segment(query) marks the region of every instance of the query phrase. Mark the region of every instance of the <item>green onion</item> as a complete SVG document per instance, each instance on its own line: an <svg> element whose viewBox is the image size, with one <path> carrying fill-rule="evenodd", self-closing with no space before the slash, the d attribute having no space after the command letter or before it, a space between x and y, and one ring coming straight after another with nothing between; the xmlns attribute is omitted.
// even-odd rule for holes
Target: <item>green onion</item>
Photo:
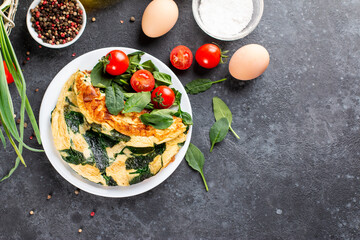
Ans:
<svg viewBox="0 0 360 240"><path fill-rule="evenodd" d="M41 152L44 150L40 150L30 147L23 142L24 136L24 125L25 111L26 111L34 131L38 143L41 144L40 133L33 111L26 95L26 83L14 51L5 29L3 18L0 18L0 46L1 50L0 59L0 119L4 131L8 139L15 151L17 155L14 166L7 175L0 179L0 182L10 177L16 169L21 161L24 166L27 167L25 161L22 155L23 147L36 152ZM18 131L14 117L14 111L12 99L7 82L3 63L4 59L10 73L12 74L16 87L21 98L19 131ZM0 137L5 149L6 143L4 135L0 128ZM19 142L17 146L15 141Z"/></svg>

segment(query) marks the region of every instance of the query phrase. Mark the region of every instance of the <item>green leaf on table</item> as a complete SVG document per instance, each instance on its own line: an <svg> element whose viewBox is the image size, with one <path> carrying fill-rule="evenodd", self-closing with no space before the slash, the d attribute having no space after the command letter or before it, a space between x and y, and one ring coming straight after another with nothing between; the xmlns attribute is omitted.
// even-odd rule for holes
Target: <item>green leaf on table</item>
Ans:
<svg viewBox="0 0 360 240"><path fill-rule="evenodd" d="M165 73L161 73L161 72L156 71L152 73L154 74L153 75L156 81L156 86L160 86L163 85L168 86L172 84L171 76Z"/></svg>
<svg viewBox="0 0 360 240"><path fill-rule="evenodd" d="M194 145L191 142L186 153L185 158L189 166L200 173L202 177L206 190L207 191L208 191L208 187L203 173L203 168L205 160L204 154Z"/></svg>
<svg viewBox="0 0 360 240"><path fill-rule="evenodd" d="M108 111L113 115L118 115L124 108L124 95L122 91L121 90L120 86L116 84L112 84L112 86L107 87L105 93L106 97L106 101L105 101Z"/></svg>
<svg viewBox="0 0 360 240"><path fill-rule="evenodd" d="M98 62L94 67L92 70L90 75L92 84L95 87L102 88L106 88L110 86L112 82L112 78L114 78L109 76L102 70L104 69L103 64L102 62Z"/></svg>
<svg viewBox="0 0 360 240"><path fill-rule="evenodd" d="M226 136L229 130L229 121L224 117L214 123L210 130L210 134L211 147L210 151L211 153L215 144L221 142Z"/></svg>
<svg viewBox="0 0 360 240"><path fill-rule="evenodd" d="M135 93L126 101L123 113L136 112L140 112L150 103L151 99L151 93L149 92L138 92L140 93Z"/></svg>
<svg viewBox="0 0 360 240"><path fill-rule="evenodd" d="M209 89L213 84L225 81L226 80L228 79L224 78L217 81L212 81L209 79L197 79L192 81L185 85L186 92L189 94L193 94L194 95L205 91Z"/></svg>
<svg viewBox="0 0 360 240"><path fill-rule="evenodd" d="M141 64L142 68L151 72L159 71L159 70L154 64L151 60L149 60Z"/></svg>
<svg viewBox="0 0 360 240"><path fill-rule="evenodd" d="M232 120L232 114L230 110L226 104L220 98L216 97L214 97L213 100L213 108L214 114L216 121L217 121L224 117L228 119L229 124L229 128L238 139L240 139L240 138L232 128L231 126Z"/></svg>

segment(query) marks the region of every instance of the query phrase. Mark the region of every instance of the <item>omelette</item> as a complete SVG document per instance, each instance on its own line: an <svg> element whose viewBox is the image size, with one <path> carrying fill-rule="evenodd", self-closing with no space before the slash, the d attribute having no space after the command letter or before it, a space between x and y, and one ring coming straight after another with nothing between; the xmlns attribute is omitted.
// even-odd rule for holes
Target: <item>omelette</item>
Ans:
<svg viewBox="0 0 360 240"><path fill-rule="evenodd" d="M109 186L126 186L138 183L154 175L174 161L176 155L185 142L188 128L183 122L181 118L173 116L173 122L171 126L165 129L159 129L143 124L139 118L142 114L150 112L145 109L141 112L121 113L114 115L110 114L106 107L105 101L106 97L102 91L91 84L90 71L77 71L67 81L63 87L56 106L51 115L51 126L55 145L63 160L67 162L71 168L83 177L93 182Z"/></svg>

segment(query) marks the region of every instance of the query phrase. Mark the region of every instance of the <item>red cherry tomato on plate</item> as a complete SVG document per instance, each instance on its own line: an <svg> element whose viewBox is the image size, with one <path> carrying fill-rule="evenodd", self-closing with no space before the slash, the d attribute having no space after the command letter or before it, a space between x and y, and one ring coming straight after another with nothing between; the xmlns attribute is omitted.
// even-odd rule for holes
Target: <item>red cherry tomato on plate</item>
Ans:
<svg viewBox="0 0 360 240"><path fill-rule="evenodd" d="M159 86L153 91L151 95L152 103L153 103L155 108L160 109L166 109L172 106L175 100L175 95L174 91L170 88L166 86Z"/></svg>
<svg viewBox="0 0 360 240"><path fill-rule="evenodd" d="M180 70L184 70L189 68L191 65L193 61L193 55L191 51L188 47L181 45L180 45L176 47L171 51L170 58L171 64L176 68Z"/></svg>
<svg viewBox="0 0 360 240"><path fill-rule="evenodd" d="M106 66L106 72L111 75L115 76L123 74L128 68L129 66L129 60L127 56L123 51L119 50L113 50L106 55L108 62Z"/></svg>
<svg viewBox="0 0 360 240"><path fill-rule="evenodd" d="M222 57L228 57L224 54L228 52L226 51L222 52L220 48L217 45L213 44L204 44L196 51L195 58L199 65L205 68L210 69L216 67L221 61L222 63Z"/></svg>
<svg viewBox="0 0 360 240"><path fill-rule="evenodd" d="M5 60L4 59L3 63L5 71L6 79L8 84L13 83L14 81L12 74L10 73L7 67Z"/></svg>
<svg viewBox="0 0 360 240"><path fill-rule="evenodd" d="M154 88L155 84L155 80L151 72L147 70L142 69L135 72L131 78L130 83L133 89L137 92L150 91Z"/></svg>

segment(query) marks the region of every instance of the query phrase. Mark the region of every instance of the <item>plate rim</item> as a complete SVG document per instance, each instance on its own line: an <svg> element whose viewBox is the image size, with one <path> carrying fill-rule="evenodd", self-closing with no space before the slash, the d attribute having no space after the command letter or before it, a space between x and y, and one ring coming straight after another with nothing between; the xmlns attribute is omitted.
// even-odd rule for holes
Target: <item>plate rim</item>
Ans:
<svg viewBox="0 0 360 240"><path fill-rule="evenodd" d="M53 78L49 84L43 96L40 107L39 116L39 121L40 135L43 143L43 147L46 155L51 164L62 177L71 184L84 191L99 196L113 198L119 198L135 196L149 191L159 185L172 175L183 160L186 152L190 143L192 132L192 126L190 126L186 140L184 145L176 155L175 160L157 174L148 179L147 179L140 183L129 186L122 186L112 187L100 185L83 178L73 170L70 167L60 156L54 145L50 121L51 115L51 110L49 113L49 108L53 109L56 105L58 97L56 93L56 97L52 96L56 101L54 107L49 107L48 101L52 94L51 92L56 85L61 85L61 89L56 91L60 92L64 84L73 73L74 72L68 72L68 76L65 81L62 76L67 73L66 70L73 67L76 63L78 61L89 56L100 53L105 54L112 50L117 49L128 52L142 51L133 48L121 47L107 47L93 50L85 53L66 64ZM182 92L182 109L188 112L192 117L192 110L190 100L182 83L173 71L164 63L153 55L143 52L145 53L143 57L148 58L155 62L155 65L160 66L167 71L162 71L171 75L173 82L177 82L180 92ZM57 154L56 160L54 156L54 148ZM125 188L117 190L113 188ZM70 168L72 173L67 170ZM50 132L50 140L48 138ZM78 176L72 176L76 174ZM63 83L58 81L63 81Z"/></svg>

